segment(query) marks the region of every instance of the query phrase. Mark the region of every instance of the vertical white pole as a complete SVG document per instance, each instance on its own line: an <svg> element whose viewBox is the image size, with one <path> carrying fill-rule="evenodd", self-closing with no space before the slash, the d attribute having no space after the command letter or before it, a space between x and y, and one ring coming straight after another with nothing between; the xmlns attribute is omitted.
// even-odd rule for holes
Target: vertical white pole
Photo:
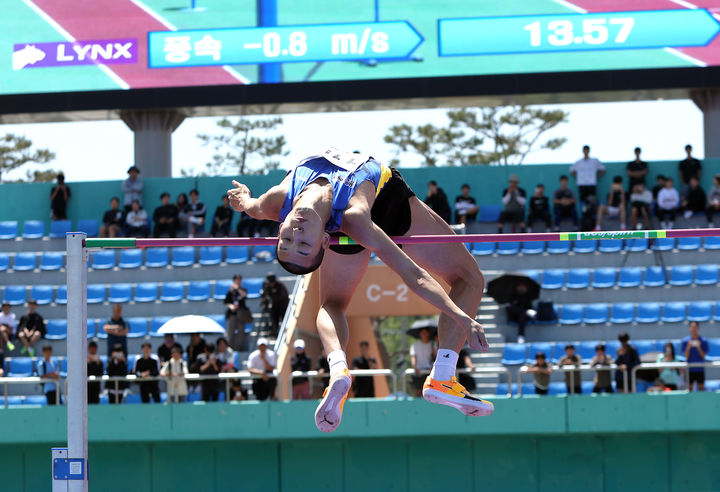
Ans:
<svg viewBox="0 0 720 492"><path fill-rule="evenodd" d="M88 478L87 393L87 347L86 343L87 325L87 252L83 244L86 237L85 233L67 233L67 323L68 327L67 350L68 369L66 402L67 406L67 424L68 458L82 459L84 464L82 480L68 480L68 492L88 492Z"/></svg>

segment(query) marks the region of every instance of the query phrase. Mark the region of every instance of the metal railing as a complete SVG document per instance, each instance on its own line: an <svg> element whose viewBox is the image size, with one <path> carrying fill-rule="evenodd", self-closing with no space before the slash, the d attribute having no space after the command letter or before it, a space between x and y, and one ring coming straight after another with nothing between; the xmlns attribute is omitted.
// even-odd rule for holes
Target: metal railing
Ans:
<svg viewBox="0 0 720 492"><path fill-rule="evenodd" d="M483 366L472 369L467 368L461 369L457 369L455 373L464 373L472 375L477 374L498 374L502 373L506 374L508 387L508 396L511 396L512 378L512 372L507 367L500 365L496 366ZM402 390L405 398L408 398L407 384L409 375L410 376L429 373L431 371L423 371L416 373L414 369L411 368L404 370L402 382Z"/></svg>
<svg viewBox="0 0 720 492"><path fill-rule="evenodd" d="M358 377L381 376L390 376L392 380L392 394L395 400L397 398L397 376L391 369L354 369L349 371L351 376ZM306 377L310 379L329 377L329 374L324 372L322 374L317 371L295 371L290 373L288 381L290 390L289 393L289 400L292 400L292 384L295 378Z"/></svg>
<svg viewBox="0 0 720 492"><path fill-rule="evenodd" d="M676 362L643 363L632 368L631 375L632 392L636 392L637 388L637 371L643 369L656 369L673 368L680 369L701 368L720 367L720 361L715 361L711 362L698 363ZM685 380L686 387L689 389L689 380L690 370L685 371L683 376Z"/></svg>
<svg viewBox="0 0 720 492"><path fill-rule="evenodd" d="M37 377L0 377L0 383L2 383L4 387L4 407L8 409L8 386L11 384L32 384L55 383L56 387L56 405L60 404L61 393L60 389L63 384L63 378L58 379Z"/></svg>
<svg viewBox="0 0 720 492"><path fill-rule="evenodd" d="M619 370L619 366L614 364L610 365L595 365L583 364L581 365L562 365L564 366L552 365L547 366L553 371L564 372L569 372L569 390L570 394L574 394L576 385L574 380L575 378L575 372L593 372ZM522 379L524 374L533 374L534 372L530 371L531 367L523 364L518 370L518 375L517 392L518 396L522 396ZM629 387L629 382L628 371L623 371L623 389L626 393ZM507 391L511 392L510 384Z"/></svg>

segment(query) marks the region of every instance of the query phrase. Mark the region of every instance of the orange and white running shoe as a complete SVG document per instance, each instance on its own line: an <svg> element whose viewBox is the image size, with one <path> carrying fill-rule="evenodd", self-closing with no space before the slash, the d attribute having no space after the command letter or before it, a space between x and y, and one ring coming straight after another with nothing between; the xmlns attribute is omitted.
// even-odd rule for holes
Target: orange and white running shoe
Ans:
<svg viewBox="0 0 720 492"><path fill-rule="evenodd" d="M470 395L464 387L457 381L456 377L452 377L451 381L437 381L428 376L424 384L422 393L425 400L434 403L450 406L457 409L465 415L474 417L490 415L494 410L494 406L491 402L476 398Z"/></svg>
<svg viewBox="0 0 720 492"><path fill-rule="evenodd" d="M348 369L344 369L343 372L337 374L331 378L329 385L325 390L321 401L315 412L315 422L317 427L320 431L328 433L334 431L339 425L342 419L344 407L352 382Z"/></svg>

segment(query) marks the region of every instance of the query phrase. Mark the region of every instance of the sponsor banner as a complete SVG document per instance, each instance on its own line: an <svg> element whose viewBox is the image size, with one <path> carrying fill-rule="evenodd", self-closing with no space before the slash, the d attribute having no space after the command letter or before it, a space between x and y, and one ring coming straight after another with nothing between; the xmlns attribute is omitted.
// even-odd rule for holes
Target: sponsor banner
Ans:
<svg viewBox="0 0 720 492"><path fill-rule="evenodd" d="M68 42L48 42L15 44L12 59L13 70L20 70L28 68L55 67L62 66L97 64L109 65L114 64L130 64L138 62L138 45L137 38L125 38L121 39L91 40Z"/></svg>

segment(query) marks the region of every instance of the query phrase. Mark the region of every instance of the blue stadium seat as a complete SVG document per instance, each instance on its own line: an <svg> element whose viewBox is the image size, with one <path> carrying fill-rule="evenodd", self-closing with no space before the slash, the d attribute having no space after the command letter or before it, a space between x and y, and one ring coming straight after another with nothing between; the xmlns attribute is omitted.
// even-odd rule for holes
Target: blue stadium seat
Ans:
<svg viewBox="0 0 720 492"><path fill-rule="evenodd" d="M720 338L709 338L708 341L709 349L706 355L706 360L711 361L716 361L720 360Z"/></svg>
<svg viewBox="0 0 720 492"><path fill-rule="evenodd" d="M134 249L125 249L121 250L120 259L118 266L123 269L133 269L140 268L142 264L142 249L132 248Z"/></svg>
<svg viewBox="0 0 720 492"><path fill-rule="evenodd" d="M46 328L46 334L45 338L49 340L62 340L66 339L67 335L67 323L66 319L52 319L47 321Z"/></svg>
<svg viewBox="0 0 720 492"><path fill-rule="evenodd" d="M598 250L602 253L616 253L621 251L623 246L623 239L601 239L599 245Z"/></svg>
<svg viewBox="0 0 720 492"><path fill-rule="evenodd" d="M720 380L706 380L705 385L705 390L709 392L713 392L720 391Z"/></svg>
<svg viewBox="0 0 720 492"><path fill-rule="evenodd" d="M25 304L26 300L26 286L10 285L5 287L4 297L4 301L12 305L21 305Z"/></svg>
<svg viewBox="0 0 720 492"><path fill-rule="evenodd" d="M642 238L634 238L634 239L627 241L626 248L627 252L642 252L648 250L648 239Z"/></svg>
<svg viewBox="0 0 720 492"><path fill-rule="evenodd" d="M710 237L706 237L704 240L704 248L707 250L715 250L720 249L720 237L716 236L712 236Z"/></svg>
<svg viewBox="0 0 720 492"><path fill-rule="evenodd" d="M13 377L27 377L32 376L34 371L33 364L33 359L30 357L13 357L9 362L9 372L8 376Z"/></svg>
<svg viewBox="0 0 720 492"><path fill-rule="evenodd" d="M658 251L670 251L674 249L675 245L675 238L658 238L653 240L652 249Z"/></svg>
<svg viewBox="0 0 720 492"><path fill-rule="evenodd" d="M186 402L190 403L197 402L201 401L202 394L195 392L190 392L187 396L186 398Z"/></svg>
<svg viewBox="0 0 720 492"><path fill-rule="evenodd" d="M169 261L169 252L167 247L158 247L154 248L147 248L145 262L145 266L151 268L162 268L167 266Z"/></svg>
<svg viewBox="0 0 720 492"><path fill-rule="evenodd" d="M55 302L60 305L64 305L67 304L67 289L66 285L58 285L56 293Z"/></svg>
<svg viewBox="0 0 720 492"><path fill-rule="evenodd" d="M656 302L644 302L638 304L638 310L636 319L638 323L657 323L660 319L660 304Z"/></svg>
<svg viewBox="0 0 720 492"><path fill-rule="evenodd" d="M637 349L639 355L643 355L647 353L655 351L655 347L656 345L654 340L631 340L631 344Z"/></svg>
<svg viewBox="0 0 720 492"><path fill-rule="evenodd" d="M584 307L583 315L583 319L584 323L589 324L600 324L608 322L608 305L605 303L591 303Z"/></svg>
<svg viewBox="0 0 720 492"><path fill-rule="evenodd" d="M532 364L536 362L536 354L540 352L544 353L548 362L553 361L554 342L533 342L528 344L527 353L526 364Z"/></svg>
<svg viewBox="0 0 720 492"><path fill-rule="evenodd" d="M135 292L134 300L136 303L153 302L157 300L158 287L157 283L153 282L144 282L136 285Z"/></svg>
<svg viewBox="0 0 720 492"><path fill-rule="evenodd" d="M0 221L0 240L7 240L16 239L18 232L18 221Z"/></svg>
<svg viewBox="0 0 720 492"><path fill-rule="evenodd" d="M573 251L576 253L584 254L589 253L594 253L597 249L597 240L579 240L575 241Z"/></svg>
<svg viewBox="0 0 720 492"><path fill-rule="evenodd" d="M94 219L78 219L76 230L82 232L86 233L88 237L97 237L99 233L99 225L98 220Z"/></svg>
<svg viewBox="0 0 720 492"><path fill-rule="evenodd" d="M42 252L41 259L39 267L41 271L56 271L61 269L63 265L64 254L60 252Z"/></svg>
<svg viewBox="0 0 720 492"><path fill-rule="evenodd" d="M210 282L206 281L192 281L189 285L188 293L187 298L190 301L205 301L210 299Z"/></svg>
<svg viewBox="0 0 720 492"><path fill-rule="evenodd" d="M94 270L103 270L115 268L116 254L114 250L108 249L110 250L104 250L93 252L92 257L92 261L91 265Z"/></svg>
<svg viewBox="0 0 720 492"><path fill-rule="evenodd" d="M148 323L147 318L143 317L132 317L127 319L129 330L127 337L130 338L140 338L144 337L147 333L148 327Z"/></svg>
<svg viewBox="0 0 720 492"><path fill-rule="evenodd" d="M502 208L500 205L496 205L480 205L478 215L478 222L485 223L493 223L498 222Z"/></svg>
<svg viewBox="0 0 720 492"><path fill-rule="evenodd" d="M581 357L584 363L589 363L591 359L596 355L595 347L602 342L596 341L582 341L575 344L575 353L580 357Z"/></svg>
<svg viewBox="0 0 720 492"><path fill-rule="evenodd" d="M29 252L20 252L15 255L14 267L13 265L14 271L30 271L35 269L37 265L37 258L35 253Z"/></svg>
<svg viewBox="0 0 720 492"><path fill-rule="evenodd" d="M579 304L566 304L562 306L559 320L560 324L571 325L579 324L582 322L583 314L583 305Z"/></svg>
<svg viewBox="0 0 720 492"><path fill-rule="evenodd" d="M119 284L111 284L108 299L109 303L123 303L130 302L132 297L131 293L132 289L131 284L127 283L121 283Z"/></svg>
<svg viewBox="0 0 720 492"><path fill-rule="evenodd" d="M129 404L140 404L142 403L141 396L139 393L128 393L124 399L124 403ZM131 370L130 368L129 366L129 370Z"/></svg>
<svg viewBox="0 0 720 492"><path fill-rule="evenodd" d="M669 284L673 286L682 286L691 285L693 281L693 267L689 265L676 265L670 267Z"/></svg>
<svg viewBox="0 0 720 492"><path fill-rule="evenodd" d="M249 246L230 246L226 248L226 262L229 264L236 264L245 263L249 261Z"/></svg>
<svg viewBox="0 0 720 492"><path fill-rule="evenodd" d="M161 291L161 300L164 302L174 302L181 301L184 296L184 286L183 282L166 282L162 284Z"/></svg>
<svg viewBox="0 0 720 492"><path fill-rule="evenodd" d="M214 265L222 263L222 246L210 246L208 247L201 247L200 251L200 255L199 264L204 265Z"/></svg>
<svg viewBox="0 0 720 492"><path fill-rule="evenodd" d="M521 270L520 273L530 278L539 283L540 283L540 271L538 270Z"/></svg>
<svg viewBox="0 0 720 492"><path fill-rule="evenodd" d="M609 267L602 267L600 268L595 268L593 272L592 287L595 288L609 288L614 287L615 284L616 272L615 268Z"/></svg>
<svg viewBox="0 0 720 492"><path fill-rule="evenodd" d="M87 303L90 304L103 303L106 299L106 286L103 284L87 284Z"/></svg>
<svg viewBox="0 0 720 492"><path fill-rule="evenodd" d="M645 267L645 273L643 283L644 287L655 287L664 286L667 280L666 275L664 268L656 266Z"/></svg>
<svg viewBox="0 0 720 492"><path fill-rule="evenodd" d="M262 288L263 278L259 277L257 278L244 278L242 282L242 287L247 290L247 299L259 298Z"/></svg>
<svg viewBox="0 0 720 492"><path fill-rule="evenodd" d="M633 303L616 303L611 305L611 311L610 322L614 324L625 324L632 323L635 317L634 313L635 311L635 307Z"/></svg>
<svg viewBox="0 0 720 492"><path fill-rule="evenodd" d="M86 326L87 332L87 337L88 339L93 338L96 334L97 327L97 323L95 319L91 318L89 318L88 317ZM104 367L106 367L106 365L104 362ZM101 358L103 357L102 355Z"/></svg>
<svg viewBox="0 0 720 492"><path fill-rule="evenodd" d="M611 357L615 358L617 357L617 353L621 345L619 341L617 340L610 340L605 342L606 348L606 354L611 356Z"/></svg>
<svg viewBox="0 0 720 492"><path fill-rule="evenodd" d="M510 241L506 242L499 242L497 246L496 253L499 255L514 255L519 253L520 249L520 242L516 241Z"/></svg>
<svg viewBox="0 0 720 492"><path fill-rule="evenodd" d="M55 221L50 221L50 238L65 238L67 233L71 231L72 227L72 224L70 220L59 220Z"/></svg>
<svg viewBox="0 0 720 492"><path fill-rule="evenodd" d="M215 282L214 299L219 300L224 300L227 292L232 284L232 280L219 280Z"/></svg>
<svg viewBox="0 0 720 492"><path fill-rule="evenodd" d="M692 321L703 322L709 321L712 317L712 302L708 301L694 301L689 303L688 310L688 321Z"/></svg>
<svg viewBox="0 0 720 492"><path fill-rule="evenodd" d="M258 262L269 262L275 260L275 253L276 245L263 245L259 246L253 246L253 261Z"/></svg>
<svg viewBox="0 0 720 492"><path fill-rule="evenodd" d="M543 241L529 241L522 243L522 248L521 253L528 255L536 254L540 254L544 252L547 244Z"/></svg>
<svg viewBox="0 0 720 492"><path fill-rule="evenodd" d="M720 301L715 302L713 319L715 321L720 321Z"/></svg>
<svg viewBox="0 0 720 492"><path fill-rule="evenodd" d="M45 395L26 395L23 401L23 406L26 406L30 405L35 406L47 406L47 399Z"/></svg>
<svg viewBox="0 0 720 492"><path fill-rule="evenodd" d="M573 268L568 271L568 276L566 284L566 287L570 289L585 289L589 287L590 283L590 270L587 268Z"/></svg>
<svg viewBox="0 0 720 492"><path fill-rule="evenodd" d="M10 259L10 257L8 253L4 252L0 252L0 271L5 271L9 269Z"/></svg>
<svg viewBox="0 0 720 492"><path fill-rule="evenodd" d="M552 269L546 270L543 273L541 288L550 290L554 289L558 289L562 288L564 284L564 280L565 272L560 269Z"/></svg>
<svg viewBox="0 0 720 492"><path fill-rule="evenodd" d="M496 250L496 243L492 242L483 242L479 243L473 243L471 250L471 253L476 256L486 256L494 254Z"/></svg>
<svg viewBox="0 0 720 492"><path fill-rule="evenodd" d="M53 297L53 287L50 285L40 285L36 284L31 286L31 291L30 298L36 300L38 305L44 305L52 303Z"/></svg>
<svg viewBox="0 0 720 492"><path fill-rule="evenodd" d="M24 396L8 396L7 399L8 406L21 406L24 399ZM6 400L4 396L0 396L0 406L4 406Z"/></svg>
<svg viewBox="0 0 720 492"><path fill-rule="evenodd" d="M220 314L217 314L213 315L207 316L216 322L224 329L226 326L226 320L224 315Z"/></svg>
<svg viewBox="0 0 720 492"><path fill-rule="evenodd" d="M26 220L23 225L23 239L40 239L44 236L45 230L45 224L43 221L31 220Z"/></svg>
<svg viewBox="0 0 720 492"><path fill-rule="evenodd" d="M720 270L718 264L703 264L697 266L696 271L695 284L700 285L714 285L718 283Z"/></svg>
<svg viewBox="0 0 720 492"><path fill-rule="evenodd" d="M563 395L567 394L567 390L566 386L564 382L550 382L548 390L548 395Z"/></svg>
<svg viewBox="0 0 720 492"><path fill-rule="evenodd" d="M680 250L688 251L700 249L701 245L701 237L681 237L683 238L678 238L677 243L677 248Z"/></svg>
<svg viewBox="0 0 720 492"><path fill-rule="evenodd" d="M176 247L172 249L172 260L171 264L175 267L183 267L192 266L195 261L195 249L190 246L185 246L183 247Z"/></svg>
<svg viewBox="0 0 720 492"><path fill-rule="evenodd" d="M642 282L642 275L643 271L642 267L624 267L620 269L618 282L617 286L624 288L628 288L639 287Z"/></svg>
<svg viewBox="0 0 720 492"><path fill-rule="evenodd" d="M107 334L103 329L104 325L107 324L108 320L106 319L99 319L97 325L97 330L96 337L100 339L107 339Z"/></svg>
<svg viewBox="0 0 720 492"><path fill-rule="evenodd" d="M169 316L162 316L158 317L152 317L150 324L151 329L150 334L151 337L163 337L164 335L159 334L158 331L162 325L172 318Z"/></svg>
<svg viewBox="0 0 720 492"><path fill-rule="evenodd" d="M127 363L128 371L132 373L134 368L136 360L142 356L139 354L128 354L127 359Z"/></svg>
<svg viewBox="0 0 720 492"><path fill-rule="evenodd" d="M676 323L685 321L686 317L686 304L683 302L665 302L663 308L662 321L668 323Z"/></svg>
<svg viewBox="0 0 720 492"><path fill-rule="evenodd" d="M506 343L504 347L503 352L502 365L521 365L525 363L527 358L527 347L525 344L515 343Z"/></svg>
<svg viewBox="0 0 720 492"><path fill-rule="evenodd" d="M565 254L570 251L571 243L570 241L548 241L547 250L548 254Z"/></svg>

